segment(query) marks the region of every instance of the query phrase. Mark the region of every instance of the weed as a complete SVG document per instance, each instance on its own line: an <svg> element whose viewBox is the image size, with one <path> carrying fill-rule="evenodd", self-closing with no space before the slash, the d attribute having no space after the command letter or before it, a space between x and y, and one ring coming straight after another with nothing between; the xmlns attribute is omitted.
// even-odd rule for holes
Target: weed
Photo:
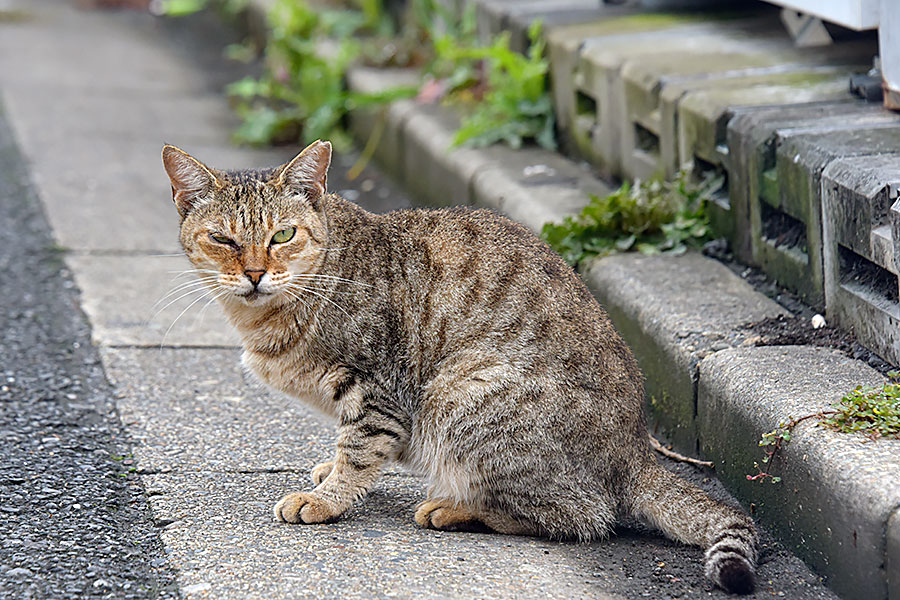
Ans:
<svg viewBox="0 0 900 600"><path fill-rule="evenodd" d="M360 57L360 46L355 37L363 30L377 25L367 13L348 10L319 12L301 0L278 0L268 13L269 35L265 50L265 71L259 79L245 78L229 86L229 92L237 101L237 111L244 121L235 134L238 141L255 145L302 140L310 142L316 139L328 138L339 147L348 145L349 139L341 124L348 111L415 95L414 88L399 88L373 94L358 93L347 89L345 79L348 67Z"/></svg>
<svg viewBox="0 0 900 600"><path fill-rule="evenodd" d="M781 422L777 428L771 432L763 434L758 446L767 448L762 461L765 467L755 462L756 474L745 476L750 481L763 481L768 480L774 483L780 482L781 478L770 473L769 469L773 460L782 446L790 441L792 432L799 423L812 418L817 418L819 424L830 429L846 433L861 433L873 440L883 437L900 439L900 372L892 371L888 373L889 381L879 387L869 386L859 386L845 396L835 405L835 409L822 411Z"/></svg>
<svg viewBox="0 0 900 600"><path fill-rule="evenodd" d="M834 410L820 420L824 426L833 430L849 433L861 433L872 439L883 437L900 438L900 372L892 371L888 373L890 380L880 387L866 386L859 386L843 397Z"/></svg>
<svg viewBox="0 0 900 600"><path fill-rule="evenodd" d="M681 254L690 246L699 246L709 239L709 228L705 208L706 201L722 184L721 179L709 179L697 184L692 183L686 173L682 171L674 181L667 182L658 178L645 181L637 181L632 185L625 183L618 190L604 197L592 195L590 203L578 214L567 218L560 224L545 223L541 236L573 266L591 256L604 256L618 252L633 250L646 254Z"/></svg>
<svg viewBox="0 0 900 600"><path fill-rule="evenodd" d="M416 95L416 88L398 88L371 94L353 92L346 87L346 74L350 66L361 59L361 43L356 39L363 34L385 34L390 25L379 0L358 0L355 8L324 10L314 8L304 0L277 0L267 14L268 33L264 53L264 70L259 78L248 77L231 84L228 91L243 122L234 134L238 142L254 145L305 142L327 138L340 148L348 145L349 138L343 127L343 121L349 111ZM205 8L210 0L164 0L163 8L166 14L180 16ZM230 57L247 60L253 56L252 48L239 45L228 47ZM227 0L236 9L246 0Z"/></svg>
<svg viewBox="0 0 900 600"><path fill-rule="evenodd" d="M454 145L486 146L502 142L513 148L520 148L525 141L533 141L548 149L555 150L554 115L547 83L549 63L543 56L545 43L540 38L541 25L536 21L529 30L530 47L526 56L509 49L509 33L500 34L490 46L471 46L463 44L456 38L446 35L435 40L436 65L453 65L449 86L454 90L450 98L462 105L465 115L454 139Z"/></svg>

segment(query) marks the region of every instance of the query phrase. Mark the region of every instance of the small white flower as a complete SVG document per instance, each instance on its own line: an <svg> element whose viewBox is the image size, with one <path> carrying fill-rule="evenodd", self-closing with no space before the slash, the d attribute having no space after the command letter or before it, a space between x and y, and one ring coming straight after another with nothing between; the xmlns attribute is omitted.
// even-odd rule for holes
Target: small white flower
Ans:
<svg viewBox="0 0 900 600"><path fill-rule="evenodd" d="M814 329L818 329L823 327L826 325L826 321L824 317L820 314L815 314L811 320L811 324Z"/></svg>

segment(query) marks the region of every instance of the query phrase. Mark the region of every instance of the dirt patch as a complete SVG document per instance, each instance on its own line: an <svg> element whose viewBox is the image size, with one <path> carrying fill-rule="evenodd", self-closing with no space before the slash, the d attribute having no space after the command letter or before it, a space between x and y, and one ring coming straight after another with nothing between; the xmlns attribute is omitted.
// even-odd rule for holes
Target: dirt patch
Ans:
<svg viewBox="0 0 900 600"><path fill-rule="evenodd" d="M826 325L817 329L813 327L810 319L802 316L786 316L782 315L743 325L742 328L750 333L748 341L757 346L809 345L836 349L855 359L864 361L872 367L884 374L893 369L891 365L857 342L853 335L835 327Z"/></svg>
<svg viewBox="0 0 900 600"><path fill-rule="evenodd" d="M812 318L817 312L801 301L798 296L781 287L760 270L736 262L726 240L718 239L707 243L703 249L703 254L720 261L759 292L770 298L793 314L787 317L768 318L763 320L742 325L741 330L748 331L751 338L747 343L759 346L798 345L809 345L836 349L855 359L863 361L883 374L896 368L859 343L851 333L829 325L816 329L812 327Z"/></svg>

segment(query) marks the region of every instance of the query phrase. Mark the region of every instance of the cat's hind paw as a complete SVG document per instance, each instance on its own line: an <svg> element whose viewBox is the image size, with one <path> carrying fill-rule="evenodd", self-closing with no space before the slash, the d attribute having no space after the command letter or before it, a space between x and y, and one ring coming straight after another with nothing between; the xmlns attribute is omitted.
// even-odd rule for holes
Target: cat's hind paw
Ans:
<svg viewBox="0 0 900 600"><path fill-rule="evenodd" d="M334 461L329 461L317 465L312 469L311 474L312 481L317 486L325 480L331 472L334 466Z"/></svg>
<svg viewBox="0 0 900 600"><path fill-rule="evenodd" d="M329 504L311 493L296 492L287 495L278 502L274 508L275 517L280 521L288 523L301 523L308 524L329 522L335 520L340 516L340 512L335 511Z"/></svg>
<svg viewBox="0 0 900 600"><path fill-rule="evenodd" d="M426 500L418 505L414 517L416 523L425 528L453 531L465 531L484 532L490 530L475 514L466 507L444 499Z"/></svg>

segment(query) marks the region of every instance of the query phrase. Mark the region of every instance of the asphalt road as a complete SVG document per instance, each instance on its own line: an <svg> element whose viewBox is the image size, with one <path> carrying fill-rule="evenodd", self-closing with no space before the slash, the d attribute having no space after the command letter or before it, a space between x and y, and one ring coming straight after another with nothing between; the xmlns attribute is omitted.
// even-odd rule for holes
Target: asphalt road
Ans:
<svg viewBox="0 0 900 600"><path fill-rule="evenodd" d="M115 407L123 405L104 373L73 284L5 124L0 121L0 272L3 276L0 298L0 439L0 596L13 598L178 597L167 555L188 556L189 550L173 546L163 549L161 531L177 523L150 513L148 495L157 499L157 507L180 501L180 479L191 483L184 486L236 506L244 527L265 533L272 525L267 503L257 515L251 487L262 480L285 478L287 474L244 471L137 476L133 471L132 445ZM278 527L278 535L290 539L318 538L321 555L296 558L313 564L295 593L304 598L312 593L302 585L334 572L322 597L344 597L367 566L373 570L360 585L378 585L380 580L417 582L419 593L441 583L439 573L454 573L464 587L439 589L479 590L484 597L504 597L504 590L528 591L527 597L537 597L523 574L529 560L542 580L557 578L571 589L597 589L597 597L642 598L725 598L702 577L702 551L677 544L633 525L623 524L609 540L588 545L499 536L423 531L412 525L412 507L423 494L423 481L403 475L385 477L374 492L341 522L319 528ZM142 14L105 15L113 25L179 49L187 60L199 61L213 89L234 78L236 72L221 61L221 46L233 35L208 19L163 23ZM803 563L764 534L756 598L782 597L803 600L835 598ZM354 182L344 177L355 156L337 157L329 178L331 188L375 211L410 205L408 198L372 166ZM731 501L712 473L669 462L668 466L725 501ZM187 517L167 539L198 542L198 531L217 531L203 513L195 523ZM331 452L321 441L323 428L304 430L299 423L292 434L315 455ZM392 544L401 553L390 574L371 568L385 560L385 548ZM241 540L222 539L222 549L266 543L247 535ZM384 597L415 595L392 583ZM246 556L240 551L229 559L237 569Z"/></svg>
<svg viewBox="0 0 900 600"><path fill-rule="evenodd" d="M130 447L116 411L115 392L105 378L97 352L91 345L89 324L79 308L78 293L54 243L48 223L29 184L28 175L13 142L9 128L0 113L0 308L0 534L0 598L105 598L116 588L118 598L177 598L173 574L166 569L162 546L150 516L141 481L130 470Z"/></svg>

